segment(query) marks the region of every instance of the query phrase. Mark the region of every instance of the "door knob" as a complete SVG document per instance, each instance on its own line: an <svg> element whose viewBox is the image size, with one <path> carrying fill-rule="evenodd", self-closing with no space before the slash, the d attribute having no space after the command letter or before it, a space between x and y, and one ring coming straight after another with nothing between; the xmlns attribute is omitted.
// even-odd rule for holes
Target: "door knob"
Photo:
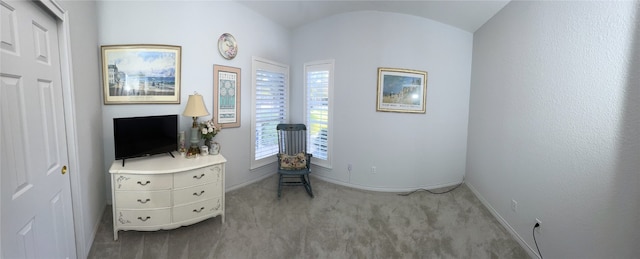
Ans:
<svg viewBox="0 0 640 259"><path fill-rule="evenodd" d="M62 175L66 174L67 170L67 166L66 165L62 167L61 171Z"/></svg>

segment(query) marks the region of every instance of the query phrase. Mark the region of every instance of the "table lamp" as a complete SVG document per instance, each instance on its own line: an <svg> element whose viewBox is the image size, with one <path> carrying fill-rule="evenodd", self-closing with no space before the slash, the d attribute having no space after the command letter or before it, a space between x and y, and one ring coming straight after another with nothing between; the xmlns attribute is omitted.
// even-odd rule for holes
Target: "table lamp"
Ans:
<svg viewBox="0 0 640 259"><path fill-rule="evenodd" d="M194 95L189 95L188 101L185 109L183 113L183 116L193 117L193 124L191 130L190 142L191 144L187 152L187 157L192 157L199 153L199 139L198 135L199 131L199 127L197 121L197 117L209 115L203 100L202 96L196 93L192 94Z"/></svg>

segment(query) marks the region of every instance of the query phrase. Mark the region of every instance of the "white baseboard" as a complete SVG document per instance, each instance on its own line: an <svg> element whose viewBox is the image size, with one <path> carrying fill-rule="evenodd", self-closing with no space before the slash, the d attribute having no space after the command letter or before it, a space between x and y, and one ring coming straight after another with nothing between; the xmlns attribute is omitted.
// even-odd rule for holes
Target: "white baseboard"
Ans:
<svg viewBox="0 0 640 259"><path fill-rule="evenodd" d="M85 249L86 247L85 254L86 255L77 258L87 258L89 254L96 237L97 234L101 223L103 219L102 220L105 211L111 204L104 203L104 208L99 215L97 220L93 227L92 232L92 233L86 242Z"/></svg>
<svg viewBox="0 0 640 259"><path fill-rule="evenodd" d="M228 192L244 187L253 183L260 181L269 177L275 174L275 172L273 172L257 178L250 181L246 182L233 186L226 188L225 189L225 193Z"/></svg>
<svg viewBox="0 0 640 259"><path fill-rule="evenodd" d="M514 238L527 252L531 258L540 258L534 249L528 244L524 240L511 226L498 212L497 210L493 208L490 204L477 190L473 185L466 181L466 185L498 221L500 224L504 226L507 230Z"/></svg>
<svg viewBox="0 0 640 259"><path fill-rule="evenodd" d="M428 190L441 188L454 186L459 184L462 182L460 181L435 185L424 186L410 187L395 188L381 187L376 187L349 183L317 174L309 174L314 177L322 180L339 185L357 189L372 191L383 192L408 192L413 191L419 189L428 189Z"/></svg>

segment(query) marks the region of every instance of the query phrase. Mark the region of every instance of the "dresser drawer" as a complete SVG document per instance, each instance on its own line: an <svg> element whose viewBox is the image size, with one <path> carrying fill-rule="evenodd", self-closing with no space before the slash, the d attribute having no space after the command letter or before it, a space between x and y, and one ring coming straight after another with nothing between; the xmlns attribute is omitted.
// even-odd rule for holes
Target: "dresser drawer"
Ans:
<svg viewBox="0 0 640 259"><path fill-rule="evenodd" d="M114 187L116 191L119 190L147 191L150 190L167 190L172 188L172 174L160 175L148 175L126 174L115 174L114 177Z"/></svg>
<svg viewBox="0 0 640 259"><path fill-rule="evenodd" d="M174 191L174 206L178 206L189 203L195 202L212 198L217 197L222 195L221 184L220 182L207 183L209 184L190 187L182 189L178 189Z"/></svg>
<svg viewBox="0 0 640 259"><path fill-rule="evenodd" d="M164 190L162 191L115 191L115 201L118 207L124 209L147 209L154 208L171 207L171 190Z"/></svg>
<svg viewBox="0 0 640 259"><path fill-rule="evenodd" d="M199 202L181 206L174 207L173 212L173 222L180 222L201 217L220 212L223 210L221 197L217 197L212 199L206 200Z"/></svg>
<svg viewBox="0 0 640 259"><path fill-rule="evenodd" d="M116 224L119 226L150 226L165 225L171 223L171 208L166 209L146 210L120 210L120 209L116 211Z"/></svg>
<svg viewBox="0 0 640 259"><path fill-rule="evenodd" d="M214 165L212 166L206 167L175 174L174 177L174 188L180 188L198 185L211 182L220 182L222 179L222 165Z"/></svg>

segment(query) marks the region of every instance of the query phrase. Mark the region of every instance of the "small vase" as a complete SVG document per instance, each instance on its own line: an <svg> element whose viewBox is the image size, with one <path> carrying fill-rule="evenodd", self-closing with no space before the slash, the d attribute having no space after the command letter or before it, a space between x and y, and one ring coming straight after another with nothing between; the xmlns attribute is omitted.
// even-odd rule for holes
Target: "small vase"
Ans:
<svg viewBox="0 0 640 259"><path fill-rule="evenodd" d="M218 155L220 151L220 144L216 142L212 142L209 148L209 154L212 155Z"/></svg>
<svg viewBox="0 0 640 259"><path fill-rule="evenodd" d="M212 138L205 138L204 141L204 145L208 147L210 151L211 148L211 145L213 141L212 142Z"/></svg>
<svg viewBox="0 0 640 259"><path fill-rule="evenodd" d="M208 151L209 155L215 155L219 154L220 150L220 144L216 142L214 142L212 138L205 138L204 145L208 147Z"/></svg>

